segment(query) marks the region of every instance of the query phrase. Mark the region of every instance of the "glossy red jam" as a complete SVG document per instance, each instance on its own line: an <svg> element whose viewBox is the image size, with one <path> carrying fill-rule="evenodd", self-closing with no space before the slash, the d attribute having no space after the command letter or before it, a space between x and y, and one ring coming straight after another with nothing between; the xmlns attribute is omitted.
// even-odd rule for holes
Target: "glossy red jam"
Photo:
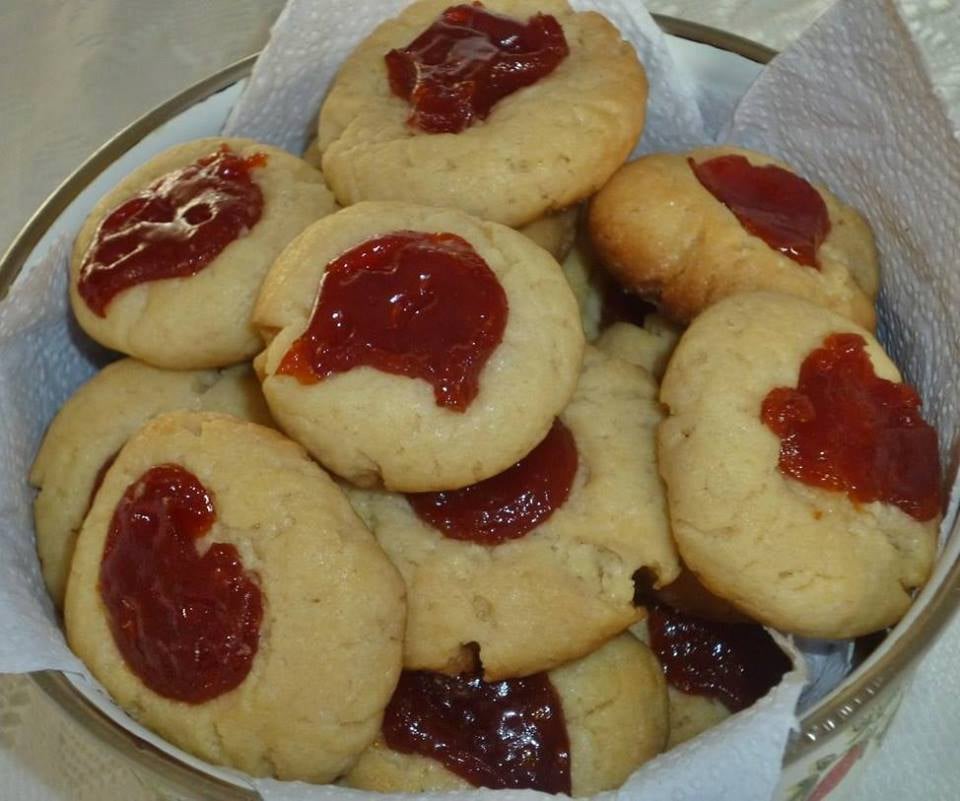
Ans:
<svg viewBox="0 0 960 801"><path fill-rule="evenodd" d="M712 622L684 614L663 604L649 606L647 621L651 648L658 657L669 683L685 693L708 696L721 700L732 712L744 709L766 694L791 667L789 660L761 625Z"/></svg>
<svg viewBox="0 0 960 801"><path fill-rule="evenodd" d="M763 240L768 246L782 253L800 264L818 269L817 250L832 228L824 201L818 191L801 177L776 165L754 166L742 155L726 155L698 163L688 159L691 168L698 180L715 198L728 207L747 231Z"/></svg>
<svg viewBox="0 0 960 801"><path fill-rule="evenodd" d="M260 220L263 206L262 192L252 176L252 170L266 163L266 155L260 153L243 159L225 147L163 177L109 212L100 225L85 255L79 276L78 291L92 312L103 318L112 299L123 291L144 282L194 275L210 264L231 242L244 235Z"/></svg>
<svg viewBox="0 0 960 801"><path fill-rule="evenodd" d="M409 101L413 108L408 124L427 133L460 132L475 122L486 118L499 100L551 73L568 54L569 50L560 24L550 15L536 14L526 22L485 11L480 3L453 6L445 10L437 20L405 48L392 50L385 57L391 90L398 96Z"/></svg>
<svg viewBox="0 0 960 801"><path fill-rule="evenodd" d="M218 542L198 547L198 540L209 532L217 516L213 499L198 478L177 464L163 464L150 469L126 489L114 512L101 560L99 587L113 637L126 663L148 688L164 697L190 703L203 703L237 687L246 677L257 652L263 609L261 593L255 575L245 571L236 547Z"/></svg>
<svg viewBox="0 0 960 801"><path fill-rule="evenodd" d="M507 470L484 481L456 490L406 495L408 500L418 516L450 538L492 545L521 537L549 518L567 499L577 470L578 456L574 437L562 422L556 420L545 439L525 457Z"/></svg>
<svg viewBox="0 0 960 801"><path fill-rule="evenodd" d="M468 242L455 234L399 231L362 243L328 264L307 330L293 343L279 365L277 373L296 377L301 383L310 384L358 366L369 366L388 373L422 379L432 385L437 405L463 412L479 392L479 374L502 338L508 314L507 297L496 276Z"/></svg>
<svg viewBox="0 0 960 801"><path fill-rule="evenodd" d="M763 422L780 437L779 470L785 475L813 486L844 492L856 503L880 501L893 504L920 522L935 518L941 512L941 472L936 432L920 415L921 399L912 387L877 377L867 354L864 339L857 334L839 333L828 336L821 347L811 352L802 363L796 388L783 387L772 390L763 401L761 415Z"/></svg>
<svg viewBox="0 0 960 801"><path fill-rule="evenodd" d="M449 676L423 671L404 671L385 713L382 729L387 746L398 752L416 754L438 760L449 770L475 786L496 789L534 789L549 793L571 793L569 739L560 699L545 673L522 678L486 683L476 675Z"/></svg>

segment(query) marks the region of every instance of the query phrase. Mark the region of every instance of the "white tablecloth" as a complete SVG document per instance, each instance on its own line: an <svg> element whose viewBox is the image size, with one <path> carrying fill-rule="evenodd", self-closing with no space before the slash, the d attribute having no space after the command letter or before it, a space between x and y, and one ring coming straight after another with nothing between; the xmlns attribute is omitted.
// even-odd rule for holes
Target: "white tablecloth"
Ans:
<svg viewBox="0 0 960 801"><path fill-rule="evenodd" d="M0 119L5 154L0 163L0 248L4 248L48 193L108 137L159 102L214 71L262 47L281 0L0 0ZM21 676L0 677L0 801L154 801L123 761L83 733ZM911 799L946 801L960 797L960 763L953 742L960 734L960 623L956 619L920 666L913 686L878 756L868 765L863 781L848 798L876 801ZM829 4L831 0L648 0L650 9L727 29L777 48L783 47ZM948 37L960 41L960 11L952 0L902 0L905 11L919 23L932 42ZM960 91L959 59L942 77L948 90Z"/></svg>

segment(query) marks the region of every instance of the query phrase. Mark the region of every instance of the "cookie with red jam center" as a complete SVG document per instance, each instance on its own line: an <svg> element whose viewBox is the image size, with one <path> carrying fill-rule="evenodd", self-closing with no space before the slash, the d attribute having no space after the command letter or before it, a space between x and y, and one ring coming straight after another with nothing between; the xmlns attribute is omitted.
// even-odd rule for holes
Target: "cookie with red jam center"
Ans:
<svg viewBox="0 0 960 801"><path fill-rule="evenodd" d="M546 673L485 683L475 672L454 676L425 672L405 672L387 711L381 736L361 757L344 779L349 786L382 792L418 792L469 789L473 787L531 789L583 797L620 786L631 772L665 748L667 737L667 692L663 676L652 652L630 635L620 635L587 656Z"/></svg>
<svg viewBox="0 0 960 801"><path fill-rule="evenodd" d="M460 4L442 0L419 0L376 28L342 64L319 115L317 146L324 172L339 202L345 206L364 200L400 200L458 209L517 228L587 198L605 183L634 147L643 127L647 89L644 71L633 49L607 19L594 12L574 12L565 0L500 0Z"/></svg>
<svg viewBox="0 0 960 801"><path fill-rule="evenodd" d="M684 154L648 154L624 166L592 201L589 216L590 235L601 261L624 288L660 306L664 313L679 323L687 323L716 301L739 292L769 290L795 295L833 310L871 331L875 324L874 302L878 288L877 258L871 230L859 213L823 188L814 185L785 164L755 151L723 146L695 150Z"/></svg>
<svg viewBox="0 0 960 801"><path fill-rule="evenodd" d="M250 321L254 299L265 274L281 249L310 223L334 210L334 201L319 171L282 150L244 139L209 138L180 144L158 155L126 177L98 203L81 228L72 252L70 292L73 311L82 328L100 343L162 368L193 369L225 366L252 358L261 343Z"/></svg>
<svg viewBox="0 0 960 801"><path fill-rule="evenodd" d="M634 572L646 569L653 586L669 584L680 571L666 518L665 499L655 460L655 430L661 419L654 381L643 370L589 347L577 390L545 439L521 460L496 477L459 490L405 495L354 490L347 494L400 571L407 583L409 611L405 641L405 668L457 673L471 668L477 648L486 680L544 671L584 655L637 620L643 613L634 603Z"/></svg>
<svg viewBox="0 0 960 801"><path fill-rule="evenodd" d="M264 284L254 318L268 345L256 362L266 399L278 423L327 467L353 483L415 492L456 489L500 473L527 453L542 439L573 392L584 346L575 301L553 258L516 231L457 212L397 203L361 203L319 221L294 242L277 261Z"/></svg>
<svg viewBox="0 0 960 801"><path fill-rule="evenodd" d="M220 414L177 412L157 417L128 441L106 472L77 542L65 603L65 624L69 644L121 707L168 741L203 759L261 776L327 783L342 774L375 737L400 671L404 606L402 581L338 488L299 446L272 430Z"/></svg>
<svg viewBox="0 0 960 801"><path fill-rule="evenodd" d="M673 531L682 559L712 593L728 601L752 619L789 633L828 638L859 636L894 624L908 610L914 591L924 584L932 568L943 499L936 434L923 418L921 401L871 334L836 313L789 295L750 293L727 298L704 312L684 333L670 361L660 393L670 413L659 430L659 466L666 483Z"/></svg>

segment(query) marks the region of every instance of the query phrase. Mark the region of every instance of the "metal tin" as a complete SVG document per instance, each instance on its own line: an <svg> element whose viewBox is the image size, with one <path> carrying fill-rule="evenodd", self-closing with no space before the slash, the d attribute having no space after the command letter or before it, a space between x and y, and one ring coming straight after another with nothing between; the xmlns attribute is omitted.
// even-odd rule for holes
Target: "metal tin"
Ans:
<svg viewBox="0 0 960 801"><path fill-rule="evenodd" d="M888 647L882 648L804 715L799 730L790 737L784 759L784 773L778 794L780 801L820 801L842 781L847 790L850 778L878 746L893 717L913 669L960 603L960 556L945 564L942 560L931 583L906 620L895 629ZM166 801L256 801L260 796L251 790L179 762L113 721L82 695L61 673L50 671L33 674L32 679L45 694L86 731L130 761L142 780ZM252 55L194 85L140 118L106 143L58 187L24 227L0 260L0 301L48 228L67 206L105 168L159 126L194 105L250 75L256 56ZM661 28L670 35L724 50L760 64L768 63L776 51L733 34L680 19L654 15Z"/></svg>

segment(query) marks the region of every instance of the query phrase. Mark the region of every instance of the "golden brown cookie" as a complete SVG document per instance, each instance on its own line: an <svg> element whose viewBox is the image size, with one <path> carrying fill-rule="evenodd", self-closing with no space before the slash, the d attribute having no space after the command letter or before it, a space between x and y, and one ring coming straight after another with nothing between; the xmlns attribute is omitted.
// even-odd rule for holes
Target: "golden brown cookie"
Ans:
<svg viewBox="0 0 960 801"><path fill-rule="evenodd" d="M560 698L570 743L570 775L573 797L583 797L620 786L635 769L664 749L667 737L667 689L658 664L648 648L629 635L621 635L587 656L550 671L548 677ZM351 787L382 792L418 792L470 789L472 785L432 758L393 751L380 736L343 779Z"/></svg>
<svg viewBox="0 0 960 801"><path fill-rule="evenodd" d="M735 293L756 290L771 290L796 295L830 309L871 330L876 322L873 304L878 286L877 258L870 229L858 212L821 187L812 187L824 203L829 221L829 231L815 252L818 267L799 263L749 232L730 209L699 181L688 160L700 165L721 156L740 156L756 167L774 165L790 171L784 164L760 153L726 146L700 149L684 154L652 154L624 166L592 201L589 214L589 233L602 261L623 285L656 302L670 318L687 323L715 301Z"/></svg>
<svg viewBox="0 0 960 801"><path fill-rule="evenodd" d="M409 125L410 103L392 93L384 56L395 49L407 47L451 5L447 0L420 0L375 29L344 62L319 114L318 141L324 172L340 204L347 206L362 200L401 200L437 206L460 208L479 217L512 226L523 226L553 211L568 208L596 192L625 160L642 131L647 91L646 77L633 49L608 20L594 12L573 12L565 0L493 0L484 3L485 10L523 20L540 13L554 16L562 28L570 53L550 74L496 102L488 117L457 133L427 133Z"/></svg>
<svg viewBox="0 0 960 801"><path fill-rule="evenodd" d="M251 359L262 344L249 319L263 278L281 249L313 221L333 211L335 203L318 170L282 150L244 139L207 138L180 144L158 155L126 177L98 203L88 217L75 242L70 269L71 306L82 328L98 342L161 368L186 369L218 367ZM192 170L202 159L217 157L224 147L241 163L254 187L250 188L240 177L222 193L206 187L197 176L182 179L178 188L166 190L165 200L153 199L130 219L173 220L160 223L144 222L112 240L96 261L115 265L108 270L100 270L95 279L86 277L88 250L92 255L104 220L121 206L131 210L137 196L184 170ZM169 245L188 250L194 260L219 235L218 229L202 229L213 208L220 209L220 219L239 219L237 231L213 259L194 274L122 285L106 273L145 268L130 261L142 255L143 241L156 242L149 258L161 264L170 261ZM258 190L263 201L259 219L245 216ZM232 164L207 167L218 175L238 169ZM176 199L189 197L173 218L171 207ZM236 201L226 212L222 204Z"/></svg>
<svg viewBox="0 0 960 801"><path fill-rule="evenodd" d="M298 446L273 430L222 415L178 412L158 417L130 439L108 471L79 536L67 589L65 619L68 643L122 708L165 739L202 759L257 775L325 783L342 774L374 739L400 672L404 606L402 581L334 483Z"/></svg>
<svg viewBox="0 0 960 801"><path fill-rule="evenodd" d="M569 209L549 214L522 227L517 230L550 253L558 262L562 262L570 251L574 242L580 207L576 206Z"/></svg>
<svg viewBox="0 0 960 801"><path fill-rule="evenodd" d="M256 363L268 404L279 425L331 470L359 486L383 486L404 491L423 491L461 487L496 474L529 452L544 436L574 390L582 358L583 341L575 301L554 259L516 231L459 212L397 203L361 203L319 221L287 248L270 271L257 305L255 321L269 344ZM484 262L489 281L502 288L507 309L502 337L484 361L470 361L480 367L476 396L459 409L441 405L437 387L423 378L387 372L375 366L359 366L307 383L283 369L289 354L307 328L316 303L332 296L331 284L325 277L328 265L372 241L393 237L396 232L411 232L416 237L455 237ZM455 285L450 295L434 301L432 276L423 292L408 301L418 309L421 301L440 313L471 300L472 294ZM419 320L420 310L408 316L390 317L391 339L376 352L395 355L393 342ZM363 307L351 316L351 332L367 323ZM379 308L399 296L385 289ZM462 352L452 345L444 347L440 355Z"/></svg>
<svg viewBox="0 0 960 801"><path fill-rule="evenodd" d="M636 621L642 612L633 605L635 572L645 568L656 587L671 582L679 572L655 460L654 430L661 419L655 382L640 369L588 347L584 368L573 399L559 418L572 435L577 458L571 487L564 503L522 536L492 545L452 538L416 513L406 496L381 492L351 491L349 497L407 581L409 610L404 659L406 668L455 673L472 667L476 645L488 680L547 670L589 652ZM503 511L489 513L488 520L512 519L514 506L504 503ZM531 496L524 495L523 506L534 507Z"/></svg>
<svg viewBox="0 0 960 801"><path fill-rule="evenodd" d="M898 476L896 466L909 463L910 482L928 491L916 507L879 500L852 500L851 490L829 489L803 481L780 468L782 460L811 448L810 439L782 439L771 425L797 419L816 420L825 427L838 413L852 414L853 424L814 447L822 455L859 440L875 412L866 401L865 378L832 390L831 402L819 410L806 388L797 390L801 367L811 371L810 354L834 376L860 375L857 358L869 360L866 368L888 383L873 391L901 396L899 372L870 333L837 314L796 297L771 293L753 293L729 297L704 312L684 334L670 362L661 389L661 399L670 411L659 432L659 466L667 486L672 528L683 561L711 592L727 600L751 618L786 632L825 638L855 637L893 624L907 611L914 590L927 580L933 563L939 519L939 471L933 432L915 424L881 429L880 444L906 443L907 451L874 450L869 442L857 447L860 460L872 453L888 467L868 475ZM850 464L848 456L818 456L811 461L835 476L839 458ZM802 416L811 408L813 417L792 417L791 407Z"/></svg>
<svg viewBox="0 0 960 801"><path fill-rule="evenodd" d="M124 442L152 417L173 410L218 411L267 426L272 423L256 378L248 364L220 371L172 371L155 368L133 359L123 359L107 366L71 396L51 422L28 478L39 491L34 504L37 548L47 588L56 605L61 608L76 538L99 481Z"/></svg>

